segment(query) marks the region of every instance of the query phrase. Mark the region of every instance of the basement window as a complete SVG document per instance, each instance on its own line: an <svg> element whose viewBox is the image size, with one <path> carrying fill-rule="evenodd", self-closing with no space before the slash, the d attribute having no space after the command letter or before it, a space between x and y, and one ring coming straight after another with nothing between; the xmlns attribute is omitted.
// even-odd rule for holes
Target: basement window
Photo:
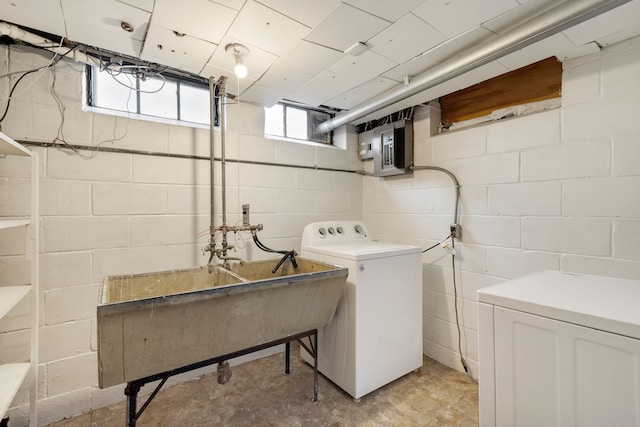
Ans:
<svg viewBox="0 0 640 427"><path fill-rule="evenodd" d="M265 136L277 139L284 139L302 142L314 142L326 144L331 144L331 133L318 133L315 129L322 122L330 119L332 115L326 112L282 103L278 103L271 107L265 108Z"/></svg>
<svg viewBox="0 0 640 427"><path fill-rule="evenodd" d="M190 81L174 75L151 71L144 67L132 65L116 66L111 67L85 66L86 81L85 104L92 111L166 123L172 123L198 127L208 127L210 120L210 106L209 86L203 82ZM217 113L214 125L218 125Z"/></svg>

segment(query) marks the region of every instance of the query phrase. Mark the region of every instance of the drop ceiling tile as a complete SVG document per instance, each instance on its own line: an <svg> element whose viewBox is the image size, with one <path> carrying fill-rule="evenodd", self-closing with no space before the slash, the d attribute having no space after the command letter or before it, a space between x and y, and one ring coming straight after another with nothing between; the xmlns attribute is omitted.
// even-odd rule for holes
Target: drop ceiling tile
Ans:
<svg viewBox="0 0 640 427"><path fill-rule="evenodd" d="M258 84L254 84L241 95L241 102L248 102L260 105L266 107L270 107L284 99L289 92L273 88L272 88Z"/></svg>
<svg viewBox="0 0 640 427"><path fill-rule="evenodd" d="M434 100L451 93L455 92L460 89L453 84L449 82L445 82L425 90L417 94L403 100L403 103L413 106L423 104L429 101Z"/></svg>
<svg viewBox="0 0 640 427"><path fill-rule="evenodd" d="M268 70L275 62L278 58L277 56L251 45L243 43L249 49L249 53L243 60L248 72L247 78L256 80L260 78L264 72ZM215 67L225 71L221 75L234 76L235 59L232 55L226 52L225 45L232 43L240 43L240 41L229 37L225 37L220 44L209 61L208 66Z"/></svg>
<svg viewBox="0 0 640 427"><path fill-rule="evenodd" d="M148 61L155 62L191 72L196 74L200 73L216 49L217 45L188 35L178 36L171 30L155 25L151 25L149 29L141 55L141 58Z"/></svg>
<svg viewBox="0 0 640 427"><path fill-rule="evenodd" d="M409 13L370 39L367 43L372 50L398 63L404 62L432 48L440 43L445 39L444 35L416 16Z"/></svg>
<svg viewBox="0 0 640 427"><path fill-rule="evenodd" d="M497 34L501 34L512 27L526 21L547 10L557 4L557 0L529 0L518 6L483 23L482 26Z"/></svg>
<svg viewBox="0 0 640 427"><path fill-rule="evenodd" d="M592 42L579 47L575 47L559 50L556 53L556 57L561 61L572 59L579 57L596 53L600 51L600 47L597 42Z"/></svg>
<svg viewBox="0 0 640 427"><path fill-rule="evenodd" d="M479 26L472 29L452 38L447 39L442 43L423 54L435 62L442 62L451 59L465 50L472 49L476 46L494 35L491 31Z"/></svg>
<svg viewBox="0 0 640 427"><path fill-rule="evenodd" d="M277 65L282 67L316 75L323 71L343 57L344 53L302 40L294 46L294 47L278 60Z"/></svg>
<svg viewBox="0 0 640 427"><path fill-rule="evenodd" d="M508 72L510 70L503 65L496 61L482 66L449 80L448 82L456 86L460 89L463 89L473 85Z"/></svg>
<svg viewBox="0 0 640 427"><path fill-rule="evenodd" d="M439 31L448 37L452 37L475 27L492 18L520 5L516 0L493 0L489 1L467 0L427 0L424 4L414 9L413 13L430 24Z"/></svg>
<svg viewBox="0 0 640 427"><path fill-rule="evenodd" d="M634 28L638 26L640 22L640 1L632 1L582 23L563 31L563 32L574 45L578 46L607 37L628 28Z"/></svg>
<svg viewBox="0 0 640 427"><path fill-rule="evenodd" d="M182 33L214 43L219 43L237 15L237 11L228 7L206 0L182 0L178 2L171 0L156 0L152 18L151 24Z"/></svg>
<svg viewBox="0 0 640 427"><path fill-rule="evenodd" d="M344 52L350 47L359 42L365 42L373 36L388 26L389 22L355 8L343 3L336 8L304 37L305 40Z"/></svg>
<svg viewBox="0 0 640 427"><path fill-rule="evenodd" d="M359 0L344 0L344 2L371 14L392 22L396 21L410 11L424 2L424 0L405 0L383 1Z"/></svg>
<svg viewBox="0 0 640 427"><path fill-rule="evenodd" d="M261 77L260 81L261 85L280 90L291 92L295 90L314 78L314 74L303 73L298 71L285 68L276 65L272 67Z"/></svg>
<svg viewBox="0 0 640 427"><path fill-rule="evenodd" d="M114 0L89 0L80 2L72 0L61 0L67 31L67 37L71 40L138 57L149 23L150 13ZM130 23L134 29L132 33L125 32L120 26L123 21Z"/></svg>
<svg viewBox="0 0 640 427"><path fill-rule="evenodd" d="M67 36L65 26L62 8L59 2L36 0L23 0L19 1L13 0L0 0L0 12L1 20L39 30L52 34L60 36Z"/></svg>
<svg viewBox="0 0 640 427"><path fill-rule="evenodd" d="M309 31L309 27L301 24L288 17L254 1L249 1L243 8L230 28L227 35L237 39L241 43L247 43L277 55L282 55L287 51L301 38Z"/></svg>
<svg viewBox="0 0 640 427"><path fill-rule="evenodd" d="M313 27L319 22L333 9L340 3L340 0L326 0L322 1L312 0L257 0L262 4L283 14L309 27Z"/></svg>
<svg viewBox="0 0 640 427"><path fill-rule="evenodd" d="M288 99L312 106L318 106L355 86L353 79L328 71L324 71L306 84L292 93L288 95Z"/></svg>
<svg viewBox="0 0 640 427"><path fill-rule="evenodd" d="M403 102L399 102L389 106L381 109L365 116L359 119L353 121L351 124L356 125L364 123L373 120L377 120L394 113L402 110L411 106Z"/></svg>
<svg viewBox="0 0 640 427"><path fill-rule="evenodd" d="M243 7L246 2L246 0L211 0L217 3L226 6L238 11Z"/></svg>
<svg viewBox="0 0 640 427"><path fill-rule="evenodd" d="M404 76L413 77L422 73L438 63L426 55L421 55L399 65L383 74L383 76L394 80L398 82L404 82Z"/></svg>
<svg viewBox="0 0 640 427"><path fill-rule="evenodd" d="M346 55L340 60L328 68L329 71L339 74L343 76L348 76L358 84L363 83L383 73L397 65L396 63L372 51L366 51L357 56Z"/></svg>
<svg viewBox="0 0 640 427"><path fill-rule="evenodd" d="M510 70L515 70L543 59L556 55L556 52L566 50L568 51L574 48L573 44L562 34L556 34L503 57L498 61Z"/></svg>
<svg viewBox="0 0 640 427"><path fill-rule="evenodd" d="M154 7L154 0L118 0L119 2L127 4L149 12L152 12Z"/></svg>
<svg viewBox="0 0 640 427"><path fill-rule="evenodd" d="M347 91L330 100L325 103L328 106L341 109L349 109L374 97L385 92L390 89L398 85L396 81L382 77L378 77L353 89Z"/></svg>
<svg viewBox="0 0 640 427"><path fill-rule="evenodd" d="M617 32L611 34L607 36L599 38L596 42L601 46L608 46L640 35L640 24L633 27L629 27Z"/></svg>

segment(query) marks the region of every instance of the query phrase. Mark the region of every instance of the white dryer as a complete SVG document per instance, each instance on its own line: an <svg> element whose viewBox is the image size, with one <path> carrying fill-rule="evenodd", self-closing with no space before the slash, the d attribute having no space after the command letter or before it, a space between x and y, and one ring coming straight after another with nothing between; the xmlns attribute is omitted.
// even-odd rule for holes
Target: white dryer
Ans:
<svg viewBox="0 0 640 427"><path fill-rule="evenodd" d="M372 241L365 224L358 221L329 221L309 224L303 231L301 250L302 257L345 267L349 270L345 291L331 322L318 332L318 367L320 372L356 399L422 366L422 278L421 247ZM301 349L302 358L311 363L312 359L305 350Z"/></svg>

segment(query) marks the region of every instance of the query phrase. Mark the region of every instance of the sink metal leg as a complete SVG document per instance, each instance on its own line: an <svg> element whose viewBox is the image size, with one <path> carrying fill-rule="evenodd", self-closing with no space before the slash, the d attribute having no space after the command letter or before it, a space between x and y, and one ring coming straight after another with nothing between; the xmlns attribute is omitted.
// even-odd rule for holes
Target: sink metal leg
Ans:
<svg viewBox="0 0 640 427"><path fill-rule="evenodd" d="M290 342L286 342L285 345L285 372L286 374L290 374Z"/></svg>
<svg viewBox="0 0 640 427"><path fill-rule="evenodd" d="M137 396L141 386L137 384L129 382L125 389L125 394L127 397L127 406L126 410L127 414L127 427L135 427L136 425L137 418L136 414L137 410L136 406L137 404Z"/></svg>
<svg viewBox="0 0 640 427"><path fill-rule="evenodd" d="M314 358L314 388L313 401L317 403L318 397L318 342L318 334L317 329L313 335L314 341L314 350L313 354Z"/></svg>

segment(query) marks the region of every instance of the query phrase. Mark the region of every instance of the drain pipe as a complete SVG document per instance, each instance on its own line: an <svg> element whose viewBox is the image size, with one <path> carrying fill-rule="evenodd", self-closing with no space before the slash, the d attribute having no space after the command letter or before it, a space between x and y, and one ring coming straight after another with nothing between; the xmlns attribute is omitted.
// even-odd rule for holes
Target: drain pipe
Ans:
<svg viewBox="0 0 640 427"><path fill-rule="evenodd" d="M502 57L617 7L631 0L567 0L560 5L542 13L502 34L491 37L485 42L464 51L460 54L455 56L417 76L406 86L402 86L391 90L370 101L364 103L319 124L316 130L320 133L326 133L405 99Z"/></svg>

